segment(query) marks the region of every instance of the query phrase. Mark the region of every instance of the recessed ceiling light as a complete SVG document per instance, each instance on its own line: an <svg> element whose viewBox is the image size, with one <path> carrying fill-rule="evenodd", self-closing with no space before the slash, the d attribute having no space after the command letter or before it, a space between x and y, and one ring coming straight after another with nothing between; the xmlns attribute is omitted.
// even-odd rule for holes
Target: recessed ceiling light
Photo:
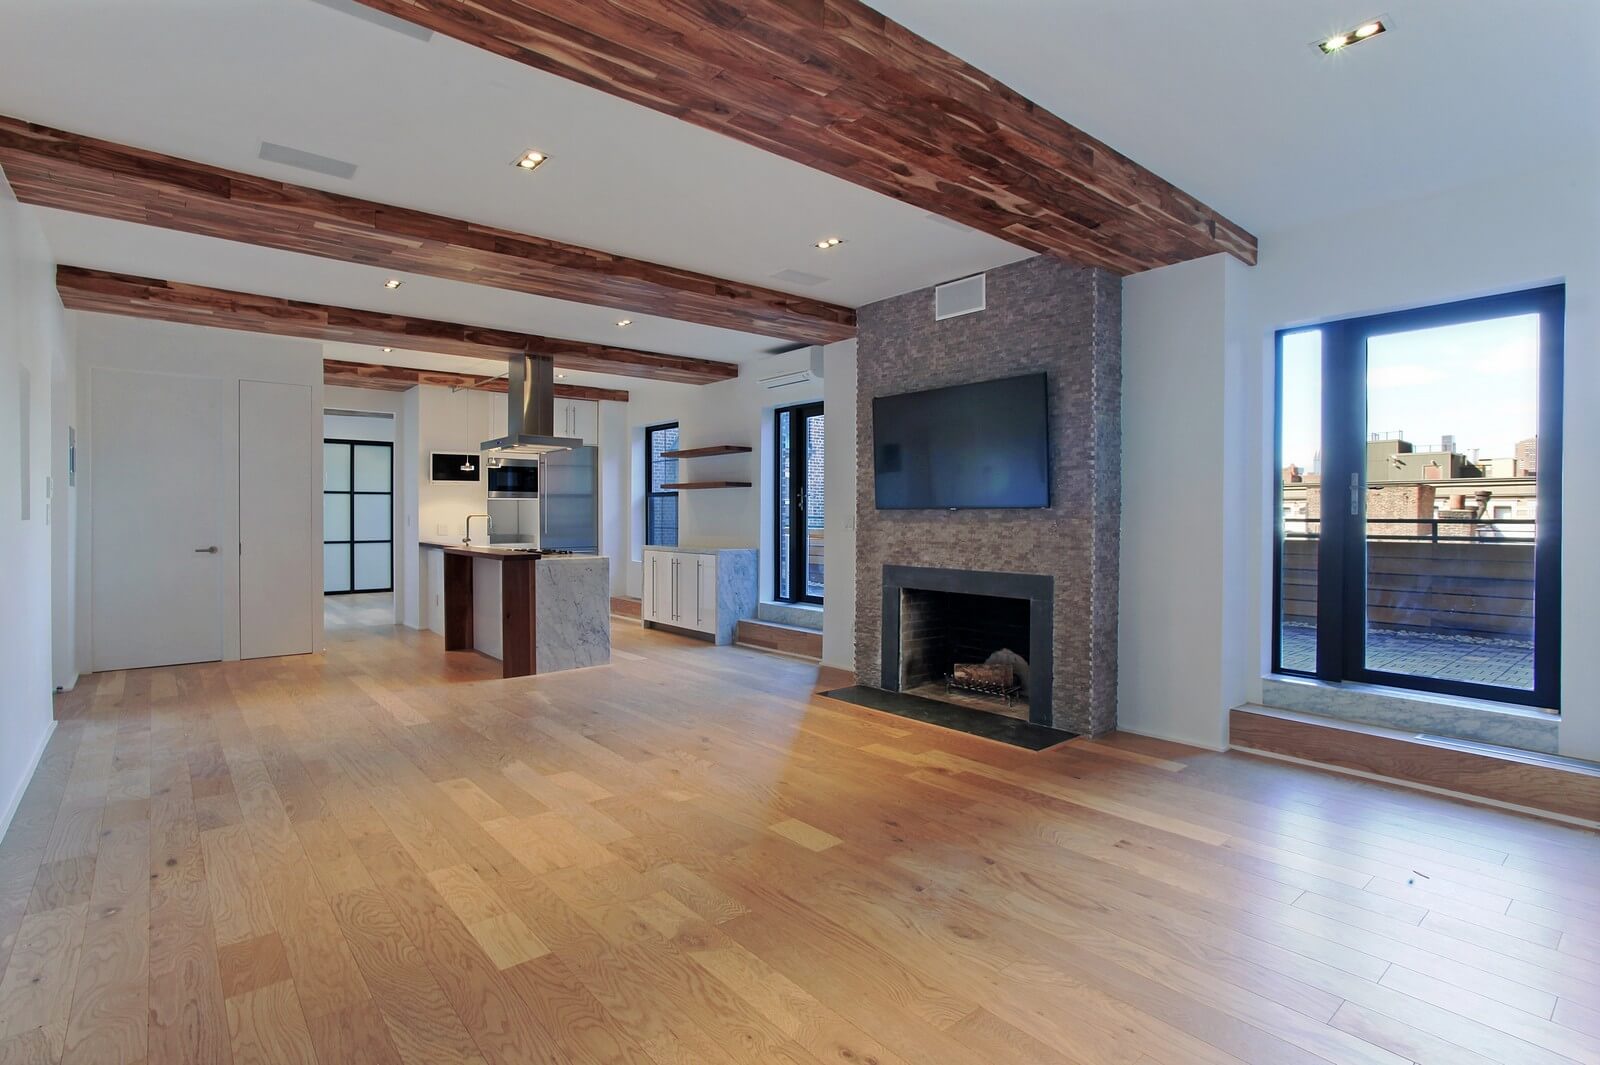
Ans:
<svg viewBox="0 0 1600 1065"><path fill-rule="evenodd" d="M1324 54L1332 54L1360 42L1368 40L1385 32L1387 27L1382 19L1371 19L1348 31L1334 34L1314 42L1314 47Z"/></svg>
<svg viewBox="0 0 1600 1065"><path fill-rule="evenodd" d="M843 238L833 237L828 237L816 242L815 247L820 250L830 250L844 243Z"/></svg>
<svg viewBox="0 0 1600 1065"><path fill-rule="evenodd" d="M535 170L548 160L548 156L537 150L529 149L513 160L513 165L520 169L530 171Z"/></svg>
<svg viewBox="0 0 1600 1065"><path fill-rule="evenodd" d="M403 283L400 279L394 278L389 278L384 283L384 287L391 290L399 288Z"/></svg>
<svg viewBox="0 0 1600 1065"><path fill-rule="evenodd" d="M632 320L628 318L625 318L617 320L616 325L619 327L627 327L632 324Z"/></svg>

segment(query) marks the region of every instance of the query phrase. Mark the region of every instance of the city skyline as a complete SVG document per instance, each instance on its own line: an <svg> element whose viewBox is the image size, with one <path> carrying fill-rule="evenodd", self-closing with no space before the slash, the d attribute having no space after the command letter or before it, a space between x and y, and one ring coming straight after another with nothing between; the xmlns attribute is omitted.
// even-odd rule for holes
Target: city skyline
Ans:
<svg viewBox="0 0 1600 1065"><path fill-rule="evenodd" d="M1522 315L1373 337L1368 350L1368 433L1399 433L1413 446L1437 447L1446 436L1454 436L1456 452L1471 455L1475 449L1481 459L1514 457L1517 443L1538 436L1538 316ZM1281 468L1292 464L1312 472L1321 446L1321 330L1309 329L1283 337Z"/></svg>

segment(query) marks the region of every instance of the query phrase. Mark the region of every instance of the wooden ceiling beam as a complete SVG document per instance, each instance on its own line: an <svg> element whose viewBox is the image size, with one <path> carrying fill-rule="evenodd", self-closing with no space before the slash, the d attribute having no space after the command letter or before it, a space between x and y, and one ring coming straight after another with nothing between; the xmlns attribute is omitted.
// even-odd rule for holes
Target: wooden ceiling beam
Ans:
<svg viewBox="0 0 1600 1065"><path fill-rule="evenodd" d="M856 0L743 0L736 4L675 0L357 0L364 5L553 74L707 128L1024 247L1126 274L1226 251L1253 265L1257 240L1250 234L1185 192L975 68Z"/></svg>
<svg viewBox="0 0 1600 1065"><path fill-rule="evenodd" d="M248 175L0 116L0 167L21 202L414 274L470 283L811 344L833 342L855 335L855 311L846 307L561 242Z"/></svg>
<svg viewBox="0 0 1600 1065"><path fill-rule="evenodd" d="M504 393L509 389L505 378L446 371L324 359L324 383L330 385L392 391L403 391L418 385L433 385L458 389ZM625 390L568 384L557 381L553 389L556 398L629 402L629 393Z"/></svg>
<svg viewBox="0 0 1600 1065"><path fill-rule="evenodd" d="M679 356L278 298L68 266L57 267L57 288L65 307L72 309L310 339L395 347L502 361L526 353L551 356L558 368L691 384L709 384L738 377L738 364Z"/></svg>

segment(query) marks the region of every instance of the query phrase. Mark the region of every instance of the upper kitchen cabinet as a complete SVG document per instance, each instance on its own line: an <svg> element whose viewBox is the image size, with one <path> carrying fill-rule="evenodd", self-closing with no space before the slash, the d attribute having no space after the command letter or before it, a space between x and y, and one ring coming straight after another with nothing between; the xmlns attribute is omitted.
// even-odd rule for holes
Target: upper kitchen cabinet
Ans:
<svg viewBox="0 0 1600 1065"><path fill-rule="evenodd" d="M587 446L597 446L599 438L599 404L595 401L557 398L555 402L553 431L558 436L579 438Z"/></svg>

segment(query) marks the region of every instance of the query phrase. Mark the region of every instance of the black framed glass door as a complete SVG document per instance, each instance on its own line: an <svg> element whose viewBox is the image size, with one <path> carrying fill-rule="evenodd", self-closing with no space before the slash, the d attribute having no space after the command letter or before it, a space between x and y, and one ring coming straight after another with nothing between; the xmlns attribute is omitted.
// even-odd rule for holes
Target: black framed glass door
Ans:
<svg viewBox="0 0 1600 1065"><path fill-rule="evenodd" d="M341 439L324 439L324 594L393 591L393 447L392 443Z"/></svg>
<svg viewBox="0 0 1600 1065"><path fill-rule="evenodd" d="M1273 670L1335 681L1352 680L1557 709L1559 705L1562 385L1564 290L1555 287L1342 321L1278 334L1278 544L1275 576Z"/></svg>
<svg viewBox="0 0 1600 1065"><path fill-rule="evenodd" d="M775 411L776 458L775 531L776 559L775 594L780 601L822 603L824 589L825 498L824 493L825 422L822 403L809 403Z"/></svg>

